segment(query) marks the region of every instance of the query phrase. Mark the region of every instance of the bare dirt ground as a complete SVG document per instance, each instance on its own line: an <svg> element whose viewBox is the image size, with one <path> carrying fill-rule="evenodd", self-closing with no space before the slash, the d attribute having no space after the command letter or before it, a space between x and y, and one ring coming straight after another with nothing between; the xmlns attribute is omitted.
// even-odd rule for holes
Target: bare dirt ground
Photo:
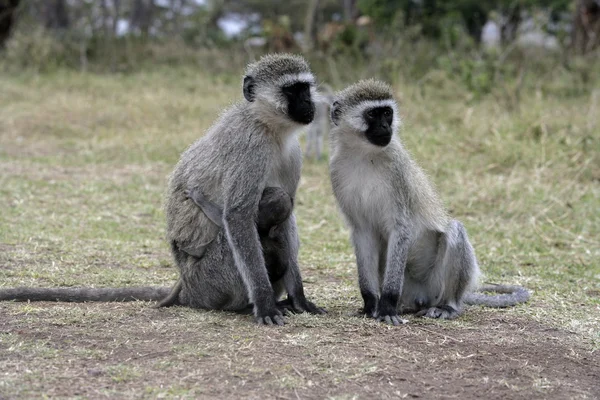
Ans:
<svg viewBox="0 0 600 400"><path fill-rule="evenodd" d="M285 328L256 327L244 316L226 313L197 311L180 308L153 310L147 303L111 304L66 304L40 303L33 305L2 303L0 307L0 364L3 398L51 397L116 398L138 397L263 398L486 398L490 399L523 398L598 398L600 394L600 365L597 355L576 340L575 334L504 313L472 308L463 316L469 323L432 323L417 318L400 327L390 327L350 316L340 310L332 310L326 317L292 316Z"/></svg>

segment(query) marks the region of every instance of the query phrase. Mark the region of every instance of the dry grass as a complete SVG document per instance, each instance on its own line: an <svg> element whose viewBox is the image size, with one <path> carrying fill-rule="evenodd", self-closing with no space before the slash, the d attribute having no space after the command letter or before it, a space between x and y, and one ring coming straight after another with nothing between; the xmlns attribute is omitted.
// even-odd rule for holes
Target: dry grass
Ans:
<svg viewBox="0 0 600 400"><path fill-rule="evenodd" d="M488 281L522 284L534 290L530 304L506 310L471 308L457 321L444 322L410 319L410 325L394 328L356 317L361 301L356 285L354 258L344 226L333 201L325 163L306 162L296 207L302 243L300 258L308 295L331 312L326 316L295 315L279 330L255 327L248 316L183 309L151 310L147 304L0 304L0 398L54 397L131 397L370 398L374 397L547 398L592 398L599 397L597 351L600 346L600 162L599 88L577 96L559 97L541 90L524 91L517 111L495 93L477 102L452 85L397 83L405 123L402 140L433 178L453 215L465 222ZM181 152L205 130L223 106L240 96L237 80L226 77L211 79L187 68L122 76L84 75L64 72L51 75L0 76L0 284L5 286L114 285L170 284L177 278L164 238L162 198L167 176Z"/></svg>

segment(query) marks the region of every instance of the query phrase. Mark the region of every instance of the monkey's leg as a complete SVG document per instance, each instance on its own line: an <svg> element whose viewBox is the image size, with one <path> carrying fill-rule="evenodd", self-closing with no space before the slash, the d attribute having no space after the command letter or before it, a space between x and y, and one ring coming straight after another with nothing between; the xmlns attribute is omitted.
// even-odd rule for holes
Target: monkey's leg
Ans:
<svg viewBox="0 0 600 400"><path fill-rule="evenodd" d="M222 208L207 199L204 195L200 188L196 187L185 191L185 193L204 213L214 224L220 227L223 227L222 218Z"/></svg>
<svg viewBox="0 0 600 400"><path fill-rule="evenodd" d="M368 316L373 318L377 318L377 306L379 299L380 289L379 270L378 272L379 256L378 239L375 233L371 231L358 228L352 229L352 240L357 261L358 277L360 290L364 303L363 313Z"/></svg>
<svg viewBox="0 0 600 400"><path fill-rule="evenodd" d="M381 290L381 296L378 304L377 317L379 321L385 322L396 326L408 322L398 317L398 306L403 287L406 264L408 257L410 238L408 230L402 226L398 226L392 233L389 238L385 273Z"/></svg>
<svg viewBox="0 0 600 400"><path fill-rule="evenodd" d="M323 314L327 312L324 309L307 300L304 293L302 280L298 264L298 259L299 241L295 217L293 212L288 219L278 226L275 232L278 235L276 239L280 245L277 249L279 262L283 264L284 275L283 276L283 284L288 294L288 299L291 303L294 312L307 312L313 314Z"/></svg>
<svg viewBox="0 0 600 400"><path fill-rule="evenodd" d="M451 220L446 231L438 238L438 248L436 260L428 278L428 290L430 294L430 300L440 298L428 308L419 311L416 315L431 318L451 319L459 316L462 311L462 299L466 291L473 286L479 276L479 269L473 248L469 241L465 228L458 220Z"/></svg>
<svg viewBox="0 0 600 400"><path fill-rule="evenodd" d="M263 192L259 205L259 209L257 217L257 226L269 279L274 289L276 298L279 299L285 289L280 282L285 274L287 265L283 252L286 246L285 239L281 232L284 228L279 226L289 218L293 210L293 202L291 198L282 188L276 187L268 187ZM278 309L282 307L278 303Z"/></svg>
<svg viewBox="0 0 600 400"><path fill-rule="evenodd" d="M248 292L242 278L235 264L233 255L224 232L220 230L213 241L207 246L206 251L202 258L191 256L180 250L181 254L175 258L182 261L178 265L180 269L181 290L179 296L179 304L195 308L235 311L245 310L250 303Z"/></svg>
<svg viewBox="0 0 600 400"><path fill-rule="evenodd" d="M197 258L202 258L204 255L208 246L212 241L204 244L194 245L183 245L173 241L171 243L171 248L176 262L178 266L182 266L190 255ZM182 282L180 278L173 287L168 295L153 307L156 308L169 307L175 305L179 305L179 297L182 287Z"/></svg>

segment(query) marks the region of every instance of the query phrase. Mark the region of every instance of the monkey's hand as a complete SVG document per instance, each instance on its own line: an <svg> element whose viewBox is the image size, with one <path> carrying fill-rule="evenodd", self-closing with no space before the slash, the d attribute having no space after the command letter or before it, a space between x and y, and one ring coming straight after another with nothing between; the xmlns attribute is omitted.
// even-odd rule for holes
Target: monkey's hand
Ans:
<svg viewBox="0 0 600 400"><path fill-rule="evenodd" d="M398 314L396 309L397 308L382 302L381 299L379 303L379 308L376 315L376 319L381 322L384 322L391 325L398 326L402 324L407 324L408 320L400 318Z"/></svg>
<svg viewBox="0 0 600 400"><path fill-rule="evenodd" d="M277 303L277 307L285 314L292 313L301 313L306 312L312 314L324 314L328 312L325 309L320 307L309 301L304 297L301 298L288 296L286 300L281 301Z"/></svg>
<svg viewBox="0 0 600 400"><path fill-rule="evenodd" d="M277 308L268 308L265 310L255 309L255 318L256 322L260 325L276 325L283 326L285 323L282 312Z"/></svg>

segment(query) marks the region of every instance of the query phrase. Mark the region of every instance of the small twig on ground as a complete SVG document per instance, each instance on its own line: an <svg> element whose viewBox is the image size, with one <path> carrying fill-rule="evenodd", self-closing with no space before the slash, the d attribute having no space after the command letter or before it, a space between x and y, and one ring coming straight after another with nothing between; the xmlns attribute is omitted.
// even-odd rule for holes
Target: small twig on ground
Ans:
<svg viewBox="0 0 600 400"><path fill-rule="evenodd" d="M294 366L292 364L292 368L301 378L306 379L304 375Z"/></svg>
<svg viewBox="0 0 600 400"><path fill-rule="evenodd" d="M420 326L413 325L413 327L417 328L432 334L440 336L444 338L450 339L458 343L462 343L463 341L444 334L440 333L424 328Z"/></svg>

